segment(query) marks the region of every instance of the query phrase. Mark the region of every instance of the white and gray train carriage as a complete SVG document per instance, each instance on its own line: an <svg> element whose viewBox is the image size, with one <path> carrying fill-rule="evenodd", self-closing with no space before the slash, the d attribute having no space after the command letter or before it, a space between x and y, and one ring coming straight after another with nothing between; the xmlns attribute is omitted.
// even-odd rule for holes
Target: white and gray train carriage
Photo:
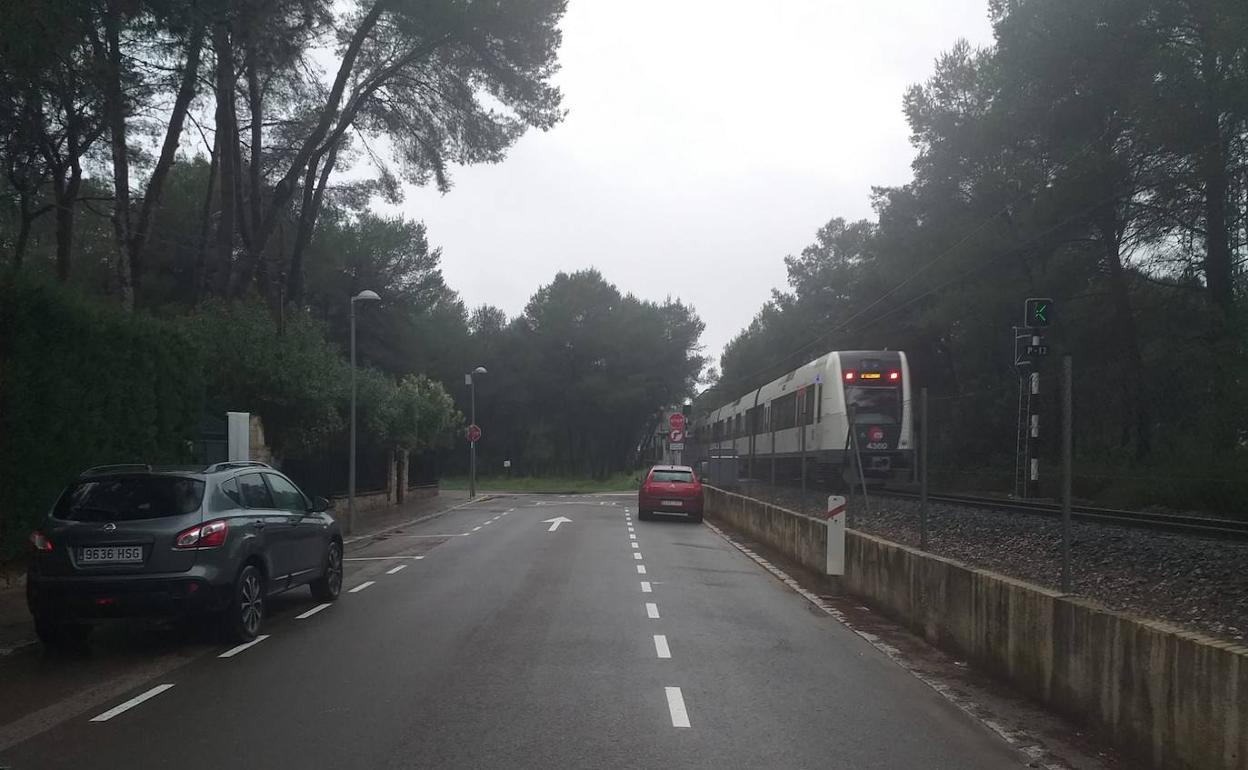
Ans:
<svg viewBox="0 0 1248 770"><path fill-rule="evenodd" d="M854 481L857 474L850 437L851 414L863 473L869 482L906 477L911 473L914 451L910 376L906 354L900 351L833 351L754 390L699 416L693 434L706 455L736 455L738 472L752 479L788 480L800 477L804 457L807 477L838 485Z"/></svg>

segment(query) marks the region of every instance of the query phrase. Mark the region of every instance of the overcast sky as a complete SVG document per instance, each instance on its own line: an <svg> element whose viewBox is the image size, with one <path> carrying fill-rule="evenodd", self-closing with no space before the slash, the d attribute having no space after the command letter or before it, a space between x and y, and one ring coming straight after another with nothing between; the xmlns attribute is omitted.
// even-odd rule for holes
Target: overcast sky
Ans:
<svg viewBox="0 0 1248 770"><path fill-rule="evenodd" d="M669 294L691 303L706 323L703 344L716 365L724 344L749 323L772 289L785 285L783 258L810 243L817 228L834 216L870 217L870 187L908 182L912 154L901 106L905 87L928 78L934 58L961 37L980 45L991 41L986 0L571 0L563 24L560 83L568 118L552 131L525 135L502 164L455 169L450 193L410 189L401 211L428 224L431 242L443 248L444 274L471 307L487 302L517 315L538 286L549 282L556 272L596 267L622 291L657 300Z"/></svg>

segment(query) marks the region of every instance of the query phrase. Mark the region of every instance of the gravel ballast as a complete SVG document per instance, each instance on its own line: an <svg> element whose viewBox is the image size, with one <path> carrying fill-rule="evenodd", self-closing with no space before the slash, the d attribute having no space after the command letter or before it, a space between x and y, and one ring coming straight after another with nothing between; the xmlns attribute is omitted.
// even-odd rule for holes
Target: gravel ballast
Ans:
<svg viewBox="0 0 1248 770"><path fill-rule="evenodd" d="M1073 592L1096 600L1113 609L1168 622L1218 638L1243 643L1248 636L1248 541L1226 541L1119 526L1074 522L1072 526L1071 560ZM1061 528L1060 519L940 503L929 503L929 552L1053 589L1060 588ZM859 496L849 499L853 528L913 547L919 546L920 504L918 500L872 496L867 510ZM796 510L800 507L801 495L796 489L752 487L750 495ZM807 506L816 506L824 493L809 492Z"/></svg>

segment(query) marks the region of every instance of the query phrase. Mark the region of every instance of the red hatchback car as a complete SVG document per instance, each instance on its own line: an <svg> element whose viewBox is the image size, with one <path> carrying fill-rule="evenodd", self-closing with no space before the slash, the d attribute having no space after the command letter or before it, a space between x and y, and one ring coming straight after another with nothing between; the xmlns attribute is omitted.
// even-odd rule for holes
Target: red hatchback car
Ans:
<svg viewBox="0 0 1248 770"><path fill-rule="evenodd" d="M698 522L702 520L703 512L703 501L702 486L692 468L687 466L658 465L651 468L640 488L638 499L638 519L649 520L656 511L686 514L691 520Z"/></svg>

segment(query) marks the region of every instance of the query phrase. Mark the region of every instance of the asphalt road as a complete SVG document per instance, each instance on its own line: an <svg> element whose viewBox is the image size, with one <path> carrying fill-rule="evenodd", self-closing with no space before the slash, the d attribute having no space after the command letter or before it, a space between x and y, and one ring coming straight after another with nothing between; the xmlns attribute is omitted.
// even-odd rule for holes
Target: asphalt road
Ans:
<svg viewBox="0 0 1248 770"><path fill-rule="evenodd" d="M35 654L0 665L0 768L206 768L387 768L584 767L1005 768L1022 766L1009 746L847 629L814 607L706 527L676 520L636 522L632 496L520 497L492 498L353 550L342 597L320 611L303 588L277 603L263 641L241 650L143 629L103 635L84 659ZM571 519L550 532L553 517Z"/></svg>

